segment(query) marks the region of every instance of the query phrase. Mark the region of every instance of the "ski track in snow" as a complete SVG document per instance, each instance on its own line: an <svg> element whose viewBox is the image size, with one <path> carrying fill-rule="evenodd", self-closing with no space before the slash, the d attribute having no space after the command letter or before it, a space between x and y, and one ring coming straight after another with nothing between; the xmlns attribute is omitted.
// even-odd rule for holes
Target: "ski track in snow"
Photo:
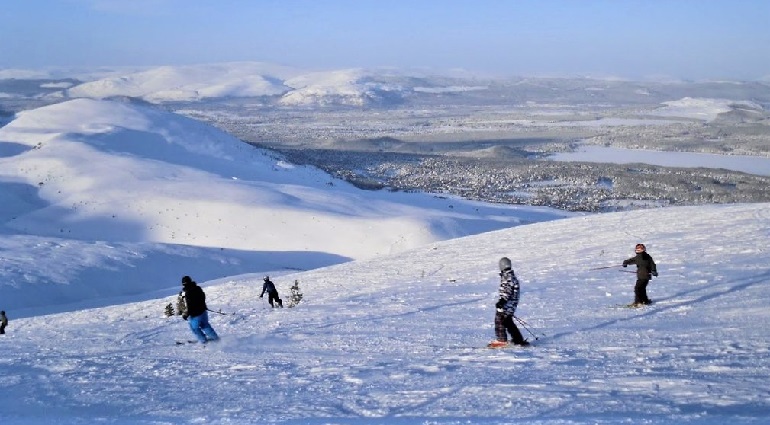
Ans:
<svg viewBox="0 0 770 425"><path fill-rule="evenodd" d="M167 299L15 320L2 342L4 354L0 360L3 393L15 395L0 399L3 423L296 423L546 423L551 424L604 423L766 423L770 414L770 349L767 312L770 269L766 247L770 221L767 204L669 209L589 216L541 223L436 244L389 256L274 278L286 303L289 284L298 278L306 298L296 308L272 309L258 295L262 285L258 278L230 280L205 286L211 310L221 309L226 315L210 313L211 322L223 340L207 345L173 343L192 339L185 321L161 315ZM499 255L510 255L522 284L522 299L518 312L538 338L521 329L535 347L491 350L483 347L494 336L493 319L498 279L495 268ZM613 309L607 307L632 300L634 276L620 267L591 271L591 266L619 264L639 237L646 242L661 271L647 289L656 304L640 309Z"/></svg>

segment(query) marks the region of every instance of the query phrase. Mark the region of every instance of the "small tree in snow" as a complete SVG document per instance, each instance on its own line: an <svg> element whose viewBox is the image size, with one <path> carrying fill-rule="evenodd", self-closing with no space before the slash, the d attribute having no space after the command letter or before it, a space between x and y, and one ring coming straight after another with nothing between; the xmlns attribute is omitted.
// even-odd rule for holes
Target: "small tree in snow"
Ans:
<svg viewBox="0 0 770 425"><path fill-rule="evenodd" d="M294 307L302 300L303 296L302 292L300 290L298 280L295 280L293 285L290 289L291 292L290 301L288 305L289 308Z"/></svg>

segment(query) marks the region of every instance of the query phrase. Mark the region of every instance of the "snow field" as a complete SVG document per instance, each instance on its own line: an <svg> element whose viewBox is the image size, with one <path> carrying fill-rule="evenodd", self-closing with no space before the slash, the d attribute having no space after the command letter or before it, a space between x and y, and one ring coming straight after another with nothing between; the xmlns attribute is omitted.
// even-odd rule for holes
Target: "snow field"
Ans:
<svg viewBox="0 0 770 425"><path fill-rule="evenodd" d="M7 388L24 395L21 403L2 402L2 409L22 424L26 418L141 423L501 423L515 422L561 424L584 423L761 423L768 415L770 359L765 284L770 277L764 243L770 230L768 205L736 205L617 213L539 223L430 245L398 254L299 273L273 275L286 302L290 284L297 278L305 298L296 308L270 309L265 299L259 299L260 277L247 275L205 283L210 308L227 313L209 315L223 341L207 345L174 345L174 341L192 339L182 319L162 317L162 308L172 297L132 304L17 320L7 339L2 371ZM483 347L494 335L492 324L497 285L496 260L503 254L510 256L523 285L519 314L538 337L534 347L490 350ZM638 240L644 240L661 273L648 287L655 304L639 310L611 307L631 300L634 277L621 268L592 271L593 266L619 264Z"/></svg>

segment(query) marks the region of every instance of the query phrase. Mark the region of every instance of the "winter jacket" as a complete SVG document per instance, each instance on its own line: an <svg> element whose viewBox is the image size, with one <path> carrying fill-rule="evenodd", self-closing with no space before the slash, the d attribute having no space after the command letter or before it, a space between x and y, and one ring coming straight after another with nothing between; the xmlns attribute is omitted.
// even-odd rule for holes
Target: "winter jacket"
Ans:
<svg viewBox="0 0 770 425"><path fill-rule="evenodd" d="M6 317L5 313L1 313L3 314L0 314L0 325L5 326L7 326L8 322L7 315Z"/></svg>
<svg viewBox="0 0 770 425"><path fill-rule="evenodd" d="M180 291L180 296L183 300L185 305L185 311L183 311L183 315L194 317L198 316L204 313L207 309L205 298L205 294L201 288L194 282L185 283L181 292Z"/></svg>
<svg viewBox="0 0 770 425"><path fill-rule="evenodd" d="M637 279L650 279L652 275L657 275L656 265L652 257L646 252L642 252L635 255L635 256L623 261L623 266L626 266L630 264L635 264L637 267Z"/></svg>
<svg viewBox="0 0 770 425"><path fill-rule="evenodd" d="M505 316L513 316L519 302L520 288L519 282L512 269L507 269L500 272L501 284L500 282L499 295L500 299L503 303L502 309Z"/></svg>
<svg viewBox="0 0 770 425"><path fill-rule="evenodd" d="M268 279L264 281L262 292L260 295L261 298L265 293L265 292L270 293L268 294L273 293L277 294L277 290L273 282Z"/></svg>

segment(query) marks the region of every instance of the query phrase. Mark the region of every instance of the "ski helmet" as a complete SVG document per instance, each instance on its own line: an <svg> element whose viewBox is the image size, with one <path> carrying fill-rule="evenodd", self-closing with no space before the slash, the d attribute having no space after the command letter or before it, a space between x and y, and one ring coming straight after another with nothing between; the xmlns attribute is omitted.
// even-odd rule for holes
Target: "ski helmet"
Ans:
<svg viewBox="0 0 770 425"><path fill-rule="evenodd" d="M270 279L268 275L267 275L265 276L264 276L263 280L265 281L269 281Z"/></svg>
<svg viewBox="0 0 770 425"><path fill-rule="evenodd" d="M511 260L507 257L502 257L499 261L499 267L501 271L507 270L512 268L512 265Z"/></svg>
<svg viewBox="0 0 770 425"><path fill-rule="evenodd" d="M192 283L192 278L191 280L190 276L183 276L181 280L182 282L182 284L187 284Z"/></svg>
<svg viewBox="0 0 770 425"><path fill-rule="evenodd" d="M635 252L637 253L641 253L646 251L646 248L644 244L638 243L640 244L636 244L635 248Z"/></svg>

